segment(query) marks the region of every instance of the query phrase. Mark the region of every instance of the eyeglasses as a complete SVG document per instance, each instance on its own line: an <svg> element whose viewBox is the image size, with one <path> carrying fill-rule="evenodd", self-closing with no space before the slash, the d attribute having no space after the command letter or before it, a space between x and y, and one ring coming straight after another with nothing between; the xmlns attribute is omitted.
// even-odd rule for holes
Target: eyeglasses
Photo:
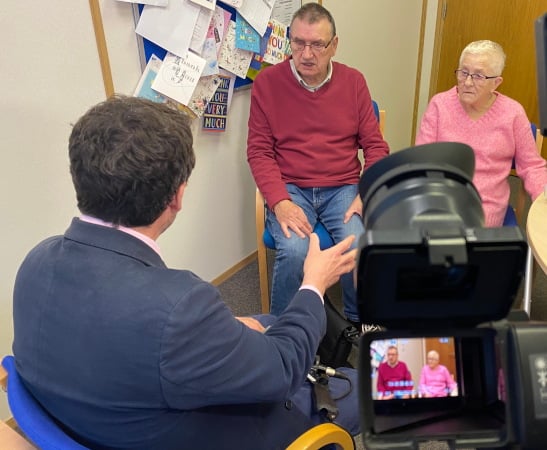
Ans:
<svg viewBox="0 0 547 450"><path fill-rule="evenodd" d="M335 36L333 36L329 42L325 44L321 42L314 42L307 44L303 41L299 39L291 39L290 41L293 52L300 52L304 51L305 47L309 47L315 53L320 53L326 50L329 46L333 40Z"/></svg>
<svg viewBox="0 0 547 450"><path fill-rule="evenodd" d="M474 82L478 82L480 83L484 82L489 79L493 79L499 77L497 76L486 76L478 73L474 73L472 74L466 71L461 69L458 69L454 71L458 80L463 82L467 80L468 77L472 77L471 78Z"/></svg>

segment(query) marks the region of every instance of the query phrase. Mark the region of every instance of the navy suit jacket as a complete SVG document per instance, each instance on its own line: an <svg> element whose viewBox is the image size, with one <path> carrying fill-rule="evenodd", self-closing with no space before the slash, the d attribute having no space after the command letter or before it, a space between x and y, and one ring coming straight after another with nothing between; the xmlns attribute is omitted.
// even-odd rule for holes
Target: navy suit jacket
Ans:
<svg viewBox="0 0 547 450"><path fill-rule="evenodd" d="M284 448L311 425L307 416L288 400L303 384L325 329L325 314L320 297L311 290L300 290L284 314L263 335L238 322L220 297L218 290L189 271L168 269L158 254L140 240L119 230L75 220L64 235L46 239L29 253L18 272L14 292L14 353L18 370L30 390L49 412L79 441L93 448L170 449L192 448L215 449L267 449Z"/></svg>

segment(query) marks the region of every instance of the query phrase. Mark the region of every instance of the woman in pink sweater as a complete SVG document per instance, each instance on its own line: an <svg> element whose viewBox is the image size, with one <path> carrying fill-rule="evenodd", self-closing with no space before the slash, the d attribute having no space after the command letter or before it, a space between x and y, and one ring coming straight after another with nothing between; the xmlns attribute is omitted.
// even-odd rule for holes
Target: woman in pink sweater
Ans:
<svg viewBox="0 0 547 450"><path fill-rule="evenodd" d="M510 189L508 178L514 158L517 174L524 182L525 189L534 200L539 195L547 184L547 170L545 160L538 154L534 137L531 132L530 122L522 106L514 100L496 91L503 80L501 75L505 64L505 55L501 46L491 40L474 41L465 47L460 57L459 66L456 71L457 85L449 90L435 95L431 100L424 114L416 140L416 145L443 141L462 142L473 148L475 155L475 171L473 182L481 195L485 217L485 225L491 227L502 226L505 214L509 201Z"/></svg>
<svg viewBox="0 0 547 450"><path fill-rule="evenodd" d="M420 397L440 397L453 396L457 395L457 384L448 370L444 365L439 364L439 353L432 349L427 355L427 364L423 367L420 375L419 392Z"/></svg>

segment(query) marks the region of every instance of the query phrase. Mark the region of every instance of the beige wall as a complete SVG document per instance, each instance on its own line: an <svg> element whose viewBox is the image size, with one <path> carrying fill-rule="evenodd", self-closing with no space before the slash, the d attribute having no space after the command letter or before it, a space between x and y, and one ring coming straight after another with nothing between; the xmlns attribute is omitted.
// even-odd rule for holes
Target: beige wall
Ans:
<svg viewBox="0 0 547 450"><path fill-rule="evenodd" d="M386 123L385 138L393 152L410 146L418 52L422 0L323 0L322 4L331 11L336 21L339 44L335 59L358 69L365 75L372 96L386 112Z"/></svg>
<svg viewBox="0 0 547 450"><path fill-rule="evenodd" d="M67 2L56 0L48 2L0 2L0 36L4 42L0 83L3 87L0 126L2 163L0 181L0 203L2 210L3 253L0 264L0 356L11 352L12 330L12 288L17 268L30 248L49 235L62 233L77 211L68 169L66 145L71 124L89 107L105 98L88 3L83 1ZM249 90L235 93L226 134L207 135L195 127L196 168L190 182L179 219L159 241L167 264L173 267L190 269L205 279L213 279L255 251L254 220L254 184L248 170L245 155L246 129L249 101ZM410 143L421 0L325 0L323 5L332 10L338 23L340 42L337 59L360 69L366 75L373 95L388 112L386 139L395 151ZM101 1L116 92L131 94L139 78L140 70L131 5L113 0ZM0 419L10 416L4 396L0 396Z"/></svg>

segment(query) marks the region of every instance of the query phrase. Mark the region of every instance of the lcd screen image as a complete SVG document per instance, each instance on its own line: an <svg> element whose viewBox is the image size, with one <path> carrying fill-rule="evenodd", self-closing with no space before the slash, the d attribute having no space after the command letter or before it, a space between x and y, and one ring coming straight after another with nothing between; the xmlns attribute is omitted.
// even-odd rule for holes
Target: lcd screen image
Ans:
<svg viewBox="0 0 547 450"><path fill-rule="evenodd" d="M425 338L397 338L372 341L370 345L371 369L371 385L374 400L453 397L458 396L458 383L456 357L454 341L453 337L429 337Z"/></svg>

